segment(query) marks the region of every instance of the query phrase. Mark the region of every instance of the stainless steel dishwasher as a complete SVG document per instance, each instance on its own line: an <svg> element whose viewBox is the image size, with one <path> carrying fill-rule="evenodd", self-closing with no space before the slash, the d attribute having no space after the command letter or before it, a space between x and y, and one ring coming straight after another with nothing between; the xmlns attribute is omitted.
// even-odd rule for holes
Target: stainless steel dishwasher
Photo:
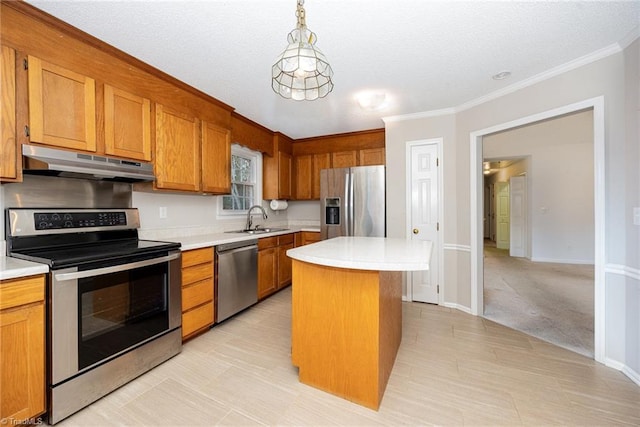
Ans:
<svg viewBox="0 0 640 427"><path fill-rule="evenodd" d="M220 322L232 316L257 302L258 248L256 239L225 244L216 246L216 254L218 269L217 308L217 321Z"/></svg>

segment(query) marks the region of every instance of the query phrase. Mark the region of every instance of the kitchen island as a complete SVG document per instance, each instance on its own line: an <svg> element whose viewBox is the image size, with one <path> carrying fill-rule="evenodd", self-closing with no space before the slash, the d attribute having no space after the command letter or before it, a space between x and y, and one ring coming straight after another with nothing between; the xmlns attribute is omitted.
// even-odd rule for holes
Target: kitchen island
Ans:
<svg viewBox="0 0 640 427"><path fill-rule="evenodd" d="M392 369L402 336L402 271L428 270L432 247L432 242L376 237L339 237L286 251L293 260L292 301L292 363L299 368L299 380L304 383L373 409L378 409Z"/></svg>

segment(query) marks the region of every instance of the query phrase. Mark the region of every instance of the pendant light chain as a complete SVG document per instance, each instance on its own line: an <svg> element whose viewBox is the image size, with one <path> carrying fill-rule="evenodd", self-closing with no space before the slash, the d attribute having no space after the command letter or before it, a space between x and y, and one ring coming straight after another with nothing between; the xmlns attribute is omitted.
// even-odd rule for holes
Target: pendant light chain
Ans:
<svg viewBox="0 0 640 427"><path fill-rule="evenodd" d="M301 100L313 100L324 97L333 90L333 71L325 56L315 45L317 39L315 34L306 27L306 13L304 7L304 0L297 0L296 16L298 21L296 27L287 37L288 45L272 67L272 89L281 96L288 99Z"/></svg>

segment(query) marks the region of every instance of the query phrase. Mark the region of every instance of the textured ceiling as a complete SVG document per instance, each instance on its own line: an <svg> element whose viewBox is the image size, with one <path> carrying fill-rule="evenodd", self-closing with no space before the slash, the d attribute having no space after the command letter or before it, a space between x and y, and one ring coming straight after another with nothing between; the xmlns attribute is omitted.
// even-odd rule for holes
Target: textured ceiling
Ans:
<svg viewBox="0 0 640 427"><path fill-rule="evenodd" d="M562 2L373 0L306 0L307 27L318 35L317 45L326 55L334 71L334 90L325 98L314 101L294 101L281 98L271 90L271 66L286 45L286 36L296 25L296 0L232 0L94 1L28 0L33 5L234 107L237 112L275 131L297 138L384 127L382 117L410 114L457 107L593 53L625 43L637 35L640 22L640 1L566 1ZM387 108L369 113L361 109L355 99L357 94L367 90L380 90L387 94ZM511 77L497 82L490 77L503 70L511 70Z"/></svg>

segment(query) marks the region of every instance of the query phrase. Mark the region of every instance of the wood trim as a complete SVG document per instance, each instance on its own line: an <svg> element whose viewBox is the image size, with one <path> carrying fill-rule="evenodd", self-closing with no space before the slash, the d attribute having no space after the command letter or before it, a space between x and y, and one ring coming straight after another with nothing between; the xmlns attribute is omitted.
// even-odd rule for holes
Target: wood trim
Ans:
<svg viewBox="0 0 640 427"><path fill-rule="evenodd" d="M0 78L2 79L0 89L1 103L1 120L0 129L1 135L0 148L0 181L10 181L19 180L21 171L18 164L17 159L18 146L16 136L17 129L16 124L16 54L15 50L6 46L2 46L0 65L1 65Z"/></svg>
<svg viewBox="0 0 640 427"><path fill-rule="evenodd" d="M29 18L39 21L52 29L65 35L73 38L83 43L133 66L164 81L217 106L232 112L234 108L211 96L134 57L79 29L23 1L3 1L1 6L10 8L24 15ZM4 16L4 10L0 13ZM2 24L5 25L4 18Z"/></svg>
<svg viewBox="0 0 640 427"><path fill-rule="evenodd" d="M2 1L0 14L2 21L0 35L3 44L25 54L35 56L43 60L90 77L96 80L162 104L170 106L185 113L225 127L229 127L232 108L170 76L66 24L23 2L8 2ZM20 126L27 123L18 122Z"/></svg>
<svg viewBox="0 0 640 427"><path fill-rule="evenodd" d="M273 136L274 140L274 151L284 152L289 154L293 154L293 150L292 145L295 141L284 134L280 132L274 132Z"/></svg>
<svg viewBox="0 0 640 427"><path fill-rule="evenodd" d="M294 156L310 154L315 154L337 152L351 150L359 150L385 147L385 129L370 130L306 138L295 140L292 146Z"/></svg>
<svg viewBox="0 0 640 427"><path fill-rule="evenodd" d="M231 141L249 148L266 154L273 157L274 153L273 132L267 128L233 111L231 115Z"/></svg>

